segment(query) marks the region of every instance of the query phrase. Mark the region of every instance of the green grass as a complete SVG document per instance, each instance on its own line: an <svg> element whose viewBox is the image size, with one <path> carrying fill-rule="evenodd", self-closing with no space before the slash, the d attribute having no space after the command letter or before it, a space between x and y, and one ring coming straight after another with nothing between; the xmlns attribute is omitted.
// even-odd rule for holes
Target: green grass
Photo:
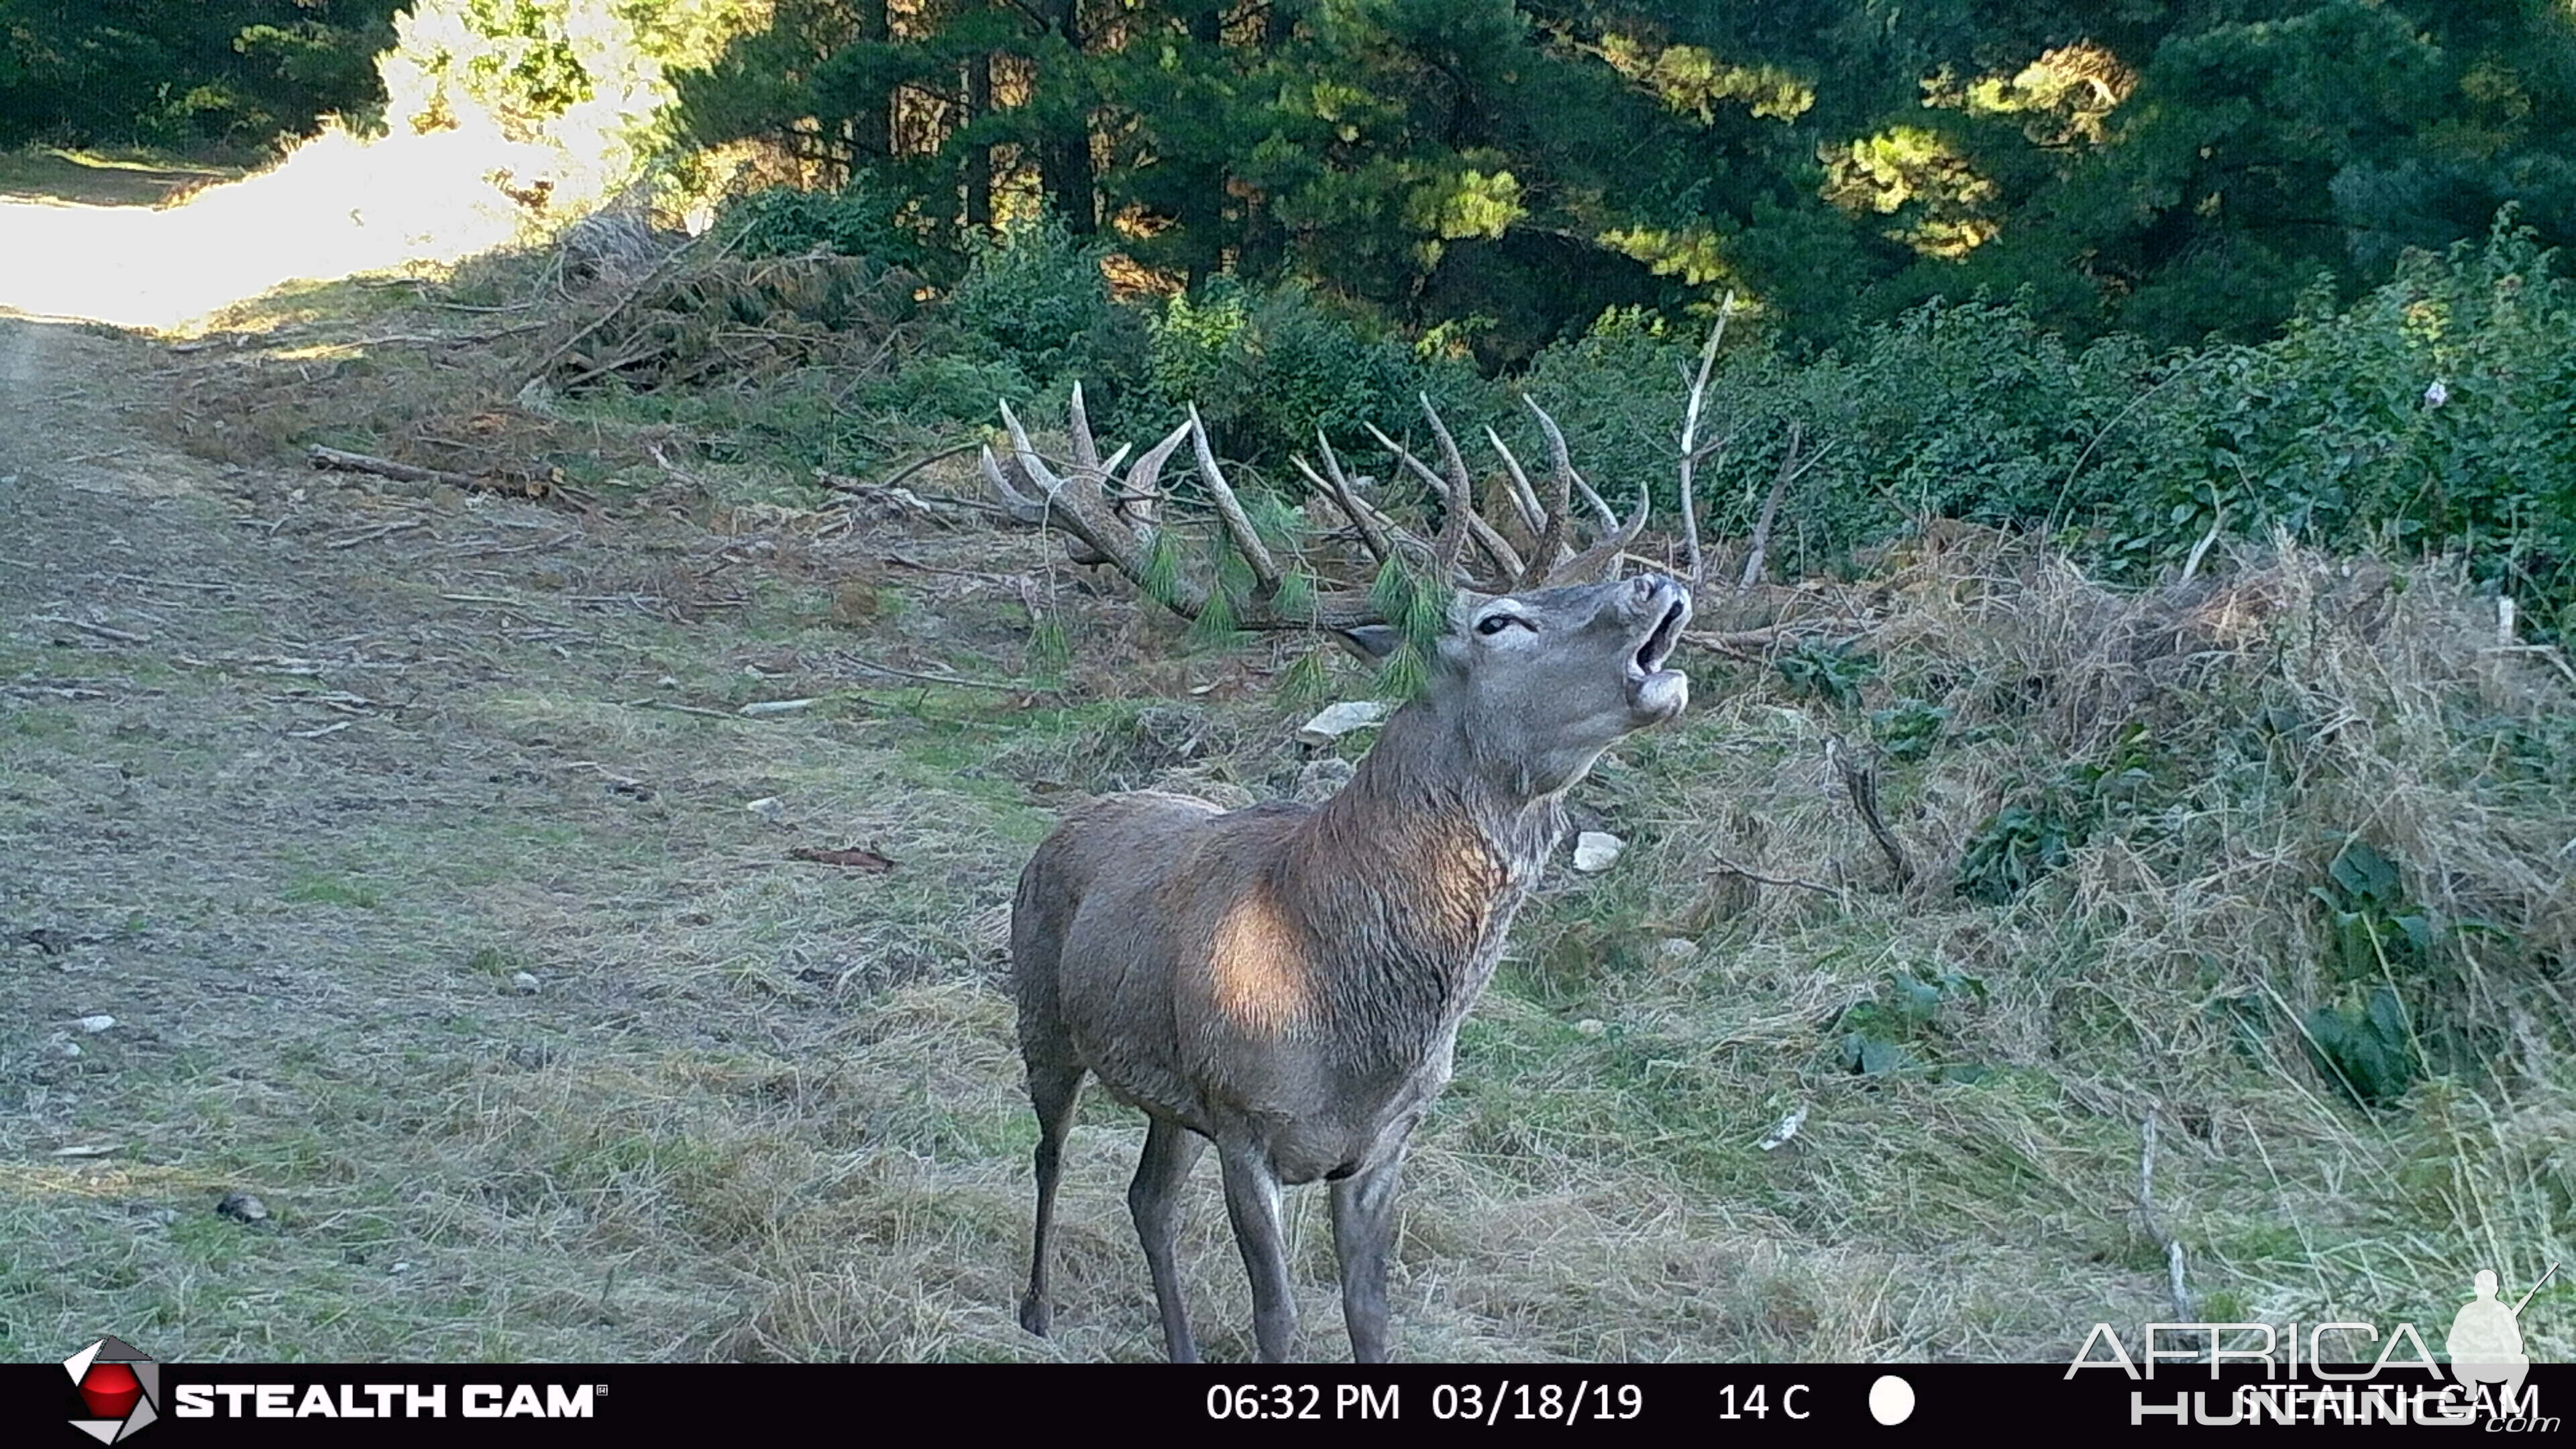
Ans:
<svg viewBox="0 0 2576 1449"><path fill-rule="evenodd" d="M242 166L192 159L179 153L139 148L100 148L78 149L28 148L0 152L0 198L34 199L111 206L153 206L166 199L174 189L196 182L226 180L243 174Z"/></svg>
<svg viewBox="0 0 2576 1449"><path fill-rule="evenodd" d="M71 952L1 957L0 1351L58 1356L108 1323L159 1354L197 1358L1151 1358L1157 1338L1123 1200L1140 1120L1095 1092L1069 1149L1057 1340L1016 1328L1033 1140L1000 972L1012 881L1068 797L1155 784L1260 799L1295 787L1297 710L1270 692L1183 693L1234 662L1122 624L1123 604L1062 591L1067 675L1056 695L899 685L838 668L841 655L1008 676L1028 632L1015 590L926 587L863 629L816 623L832 572L896 548L963 569L1044 575L1047 541L988 532L820 535L812 519L756 525L802 554L688 624L611 603L642 571L710 557L717 539L664 510L586 521L559 560L583 588L521 586L525 558L477 551L552 537L558 516L443 503L395 542L327 550L344 517L264 532L304 473L252 471L250 516L45 493L53 573L0 580L0 684L78 678L102 698L10 697L0 737L0 859L0 926L70 933ZM2475 602L2426 579L2366 641L2318 599L2327 569L2248 560L2283 605L2269 629L2141 666L2103 656L2099 610L2155 608L2052 571L1908 598L1840 705L1760 667L1694 662L1693 712L1606 760L1571 806L1628 841L1609 874L1552 873L1459 1041L1455 1081L1416 1139L1397 1263L1398 1347L1409 1358L2043 1359L2070 1353L2090 1324L2168 1318L2162 1255L2134 1209L2146 1109L2158 1112L2157 1215L2182 1240L2199 1311L2226 1317L2441 1321L2479 1266L2526 1287L2576 1222L2576 1028L2546 984L2570 956L2562 867L2576 763L2567 692L2543 662L2486 654ZM2407 901L2508 932L2446 936L2400 983L2483 1054L2430 1075L2384 1112L2342 1102L2303 1057L2295 1018L2335 985L2320 885L2339 834L2365 830L2403 867ZM2148 784L2110 804L2064 862L1999 903L1952 889L1965 845L2009 799L2059 800L2141 720L2153 727ZM1865 744L1871 711L1949 711L1920 757L1883 763L1882 800L1922 884L1903 893L1822 767L1826 734ZM1209 1171L1192 1192L1185 1284L1211 1356L1245 1357L1248 1296ZM148 649L38 646L5 625L71 595L162 610ZM1288 1212L1308 1352L1342 1352L1322 1195L1294 1192ZM2576 1289L2538 1296L2523 1321L2536 1358L2575 1351ZM828 705L757 721L634 706L811 696ZM196 608L92 582L124 575L225 582ZM1905 1050L1901 1069L1854 1073L1840 1047L1857 1020ZM880 875L790 860L791 848L860 844L897 862ZM2258 726L2274 705L2341 726L2284 748ZM1982 984L1907 1018L1908 985L1956 976ZM363 718L325 712L298 689L346 689L382 703ZM76 1016L101 1009L123 1023L61 1056ZM327 658L321 679L265 673L251 658ZM258 1226L214 1213L231 1189L268 1203Z"/></svg>

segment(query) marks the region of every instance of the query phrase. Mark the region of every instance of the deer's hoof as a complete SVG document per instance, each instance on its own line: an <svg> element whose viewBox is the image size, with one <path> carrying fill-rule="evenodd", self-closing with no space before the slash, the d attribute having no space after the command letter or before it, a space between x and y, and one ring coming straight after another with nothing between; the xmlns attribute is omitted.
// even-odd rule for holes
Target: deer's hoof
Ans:
<svg viewBox="0 0 2576 1449"><path fill-rule="evenodd" d="M1019 1320L1024 1330L1041 1337L1048 1336L1051 1328L1051 1304L1042 1299L1033 1296L1023 1299L1019 1309Z"/></svg>

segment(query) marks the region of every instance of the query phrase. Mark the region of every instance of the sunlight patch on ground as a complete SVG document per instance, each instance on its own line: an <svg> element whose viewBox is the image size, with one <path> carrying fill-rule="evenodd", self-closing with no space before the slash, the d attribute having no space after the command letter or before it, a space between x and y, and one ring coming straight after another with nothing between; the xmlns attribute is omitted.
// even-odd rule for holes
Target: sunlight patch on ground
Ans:
<svg viewBox="0 0 2576 1449"><path fill-rule="evenodd" d="M324 281L412 264L451 262L509 241L530 215L501 188L523 190L549 175L551 152L507 141L489 129L465 128L419 135L402 132L371 142L334 129L306 143L271 170L203 191L180 206L159 210L0 199L0 310L166 330L294 280Z"/></svg>

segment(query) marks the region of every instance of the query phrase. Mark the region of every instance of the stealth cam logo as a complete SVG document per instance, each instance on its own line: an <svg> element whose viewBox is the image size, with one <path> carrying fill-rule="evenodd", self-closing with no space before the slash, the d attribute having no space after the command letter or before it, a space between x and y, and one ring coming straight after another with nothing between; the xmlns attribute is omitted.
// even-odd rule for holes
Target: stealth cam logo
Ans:
<svg viewBox="0 0 2576 1449"><path fill-rule="evenodd" d="M63 1362L85 1405L96 1418L70 1420L71 1425L105 1444L118 1444L159 1418L160 1365L117 1338L103 1338Z"/></svg>

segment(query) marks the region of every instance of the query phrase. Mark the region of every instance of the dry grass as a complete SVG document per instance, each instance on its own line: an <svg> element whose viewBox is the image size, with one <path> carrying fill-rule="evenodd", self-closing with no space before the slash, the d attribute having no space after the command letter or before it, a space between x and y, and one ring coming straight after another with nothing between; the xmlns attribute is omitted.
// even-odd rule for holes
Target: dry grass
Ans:
<svg viewBox="0 0 2576 1449"><path fill-rule="evenodd" d="M0 551L0 860L0 941L18 940L0 996L0 1343L18 1357L110 1330L172 1357L1144 1359L1157 1337L1122 1199L1140 1124L1096 1102L1073 1139L1054 1342L1015 1327L1032 1136L995 973L1010 881L1066 795L1157 782L1243 798L1293 790L1303 764L1260 648L1191 653L1163 623L1076 588L1041 540L759 503L789 485L691 460L613 491L595 516L489 498L399 498L324 475L163 451L116 416L173 388L137 344L25 327L0 334L0 385L28 426L2 444ZM2571 690L2544 657L2493 651L2491 615L2438 568L2391 575L2284 551L2233 560L2212 585L2123 596L2008 541L1962 533L1908 549L1853 592L1880 666L1847 708L1795 691L1771 667L1699 659L1690 718L1608 762L1575 807L1632 842L1611 874L1555 877L1462 1039L1457 1082L1420 1137L1393 1286L1401 1353L1413 1358L2033 1358L2068 1354L2094 1320L2165 1317L2162 1259L2131 1210L2144 1109L2167 1123L2157 1200L2210 1316L2446 1321L2477 1266L2522 1286L2576 1244L2570 1001ZM2503 932L2450 938L2414 989L2457 1052L2398 1109L2372 1116L2340 1100L2303 1057L2290 1016L2339 990L2312 887L2349 831L2385 847L2422 903ZM1966 846L2001 803L2049 798L2068 766L2131 748L2147 773L2062 867L2002 906L1950 892ZM1900 894L1824 766L1828 735L1867 746L1867 713L1909 697L1950 712L1928 754L1882 765L1886 810L1923 883ZM1855 1075L1839 1055L1845 1012L1919 969L1980 979L1907 1040L1912 1069ZM1211 1182L1201 1182L1184 1248L1186 1286L1211 1355L1247 1356L1248 1298ZM1023 577L1062 611L1074 663L1047 695L895 684L848 662L1011 678L1033 672ZM1309 1353L1343 1352L1322 1200L1299 1192L1290 1211ZM2523 1319L2535 1358L2576 1350L2576 1292L2553 1286ZM882 877L788 862L788 846L858 844L898 862ZM809 696L818 707L757 722L652 708ZM210 1211L227 1187L257 1191L276 1220L252 1230ZM1756 1143L1796 1109L1804 1127L1776 1152ZM643 449L604 431L612 477ZM1756 885L1719 863L1825 888Z"/></svg>

